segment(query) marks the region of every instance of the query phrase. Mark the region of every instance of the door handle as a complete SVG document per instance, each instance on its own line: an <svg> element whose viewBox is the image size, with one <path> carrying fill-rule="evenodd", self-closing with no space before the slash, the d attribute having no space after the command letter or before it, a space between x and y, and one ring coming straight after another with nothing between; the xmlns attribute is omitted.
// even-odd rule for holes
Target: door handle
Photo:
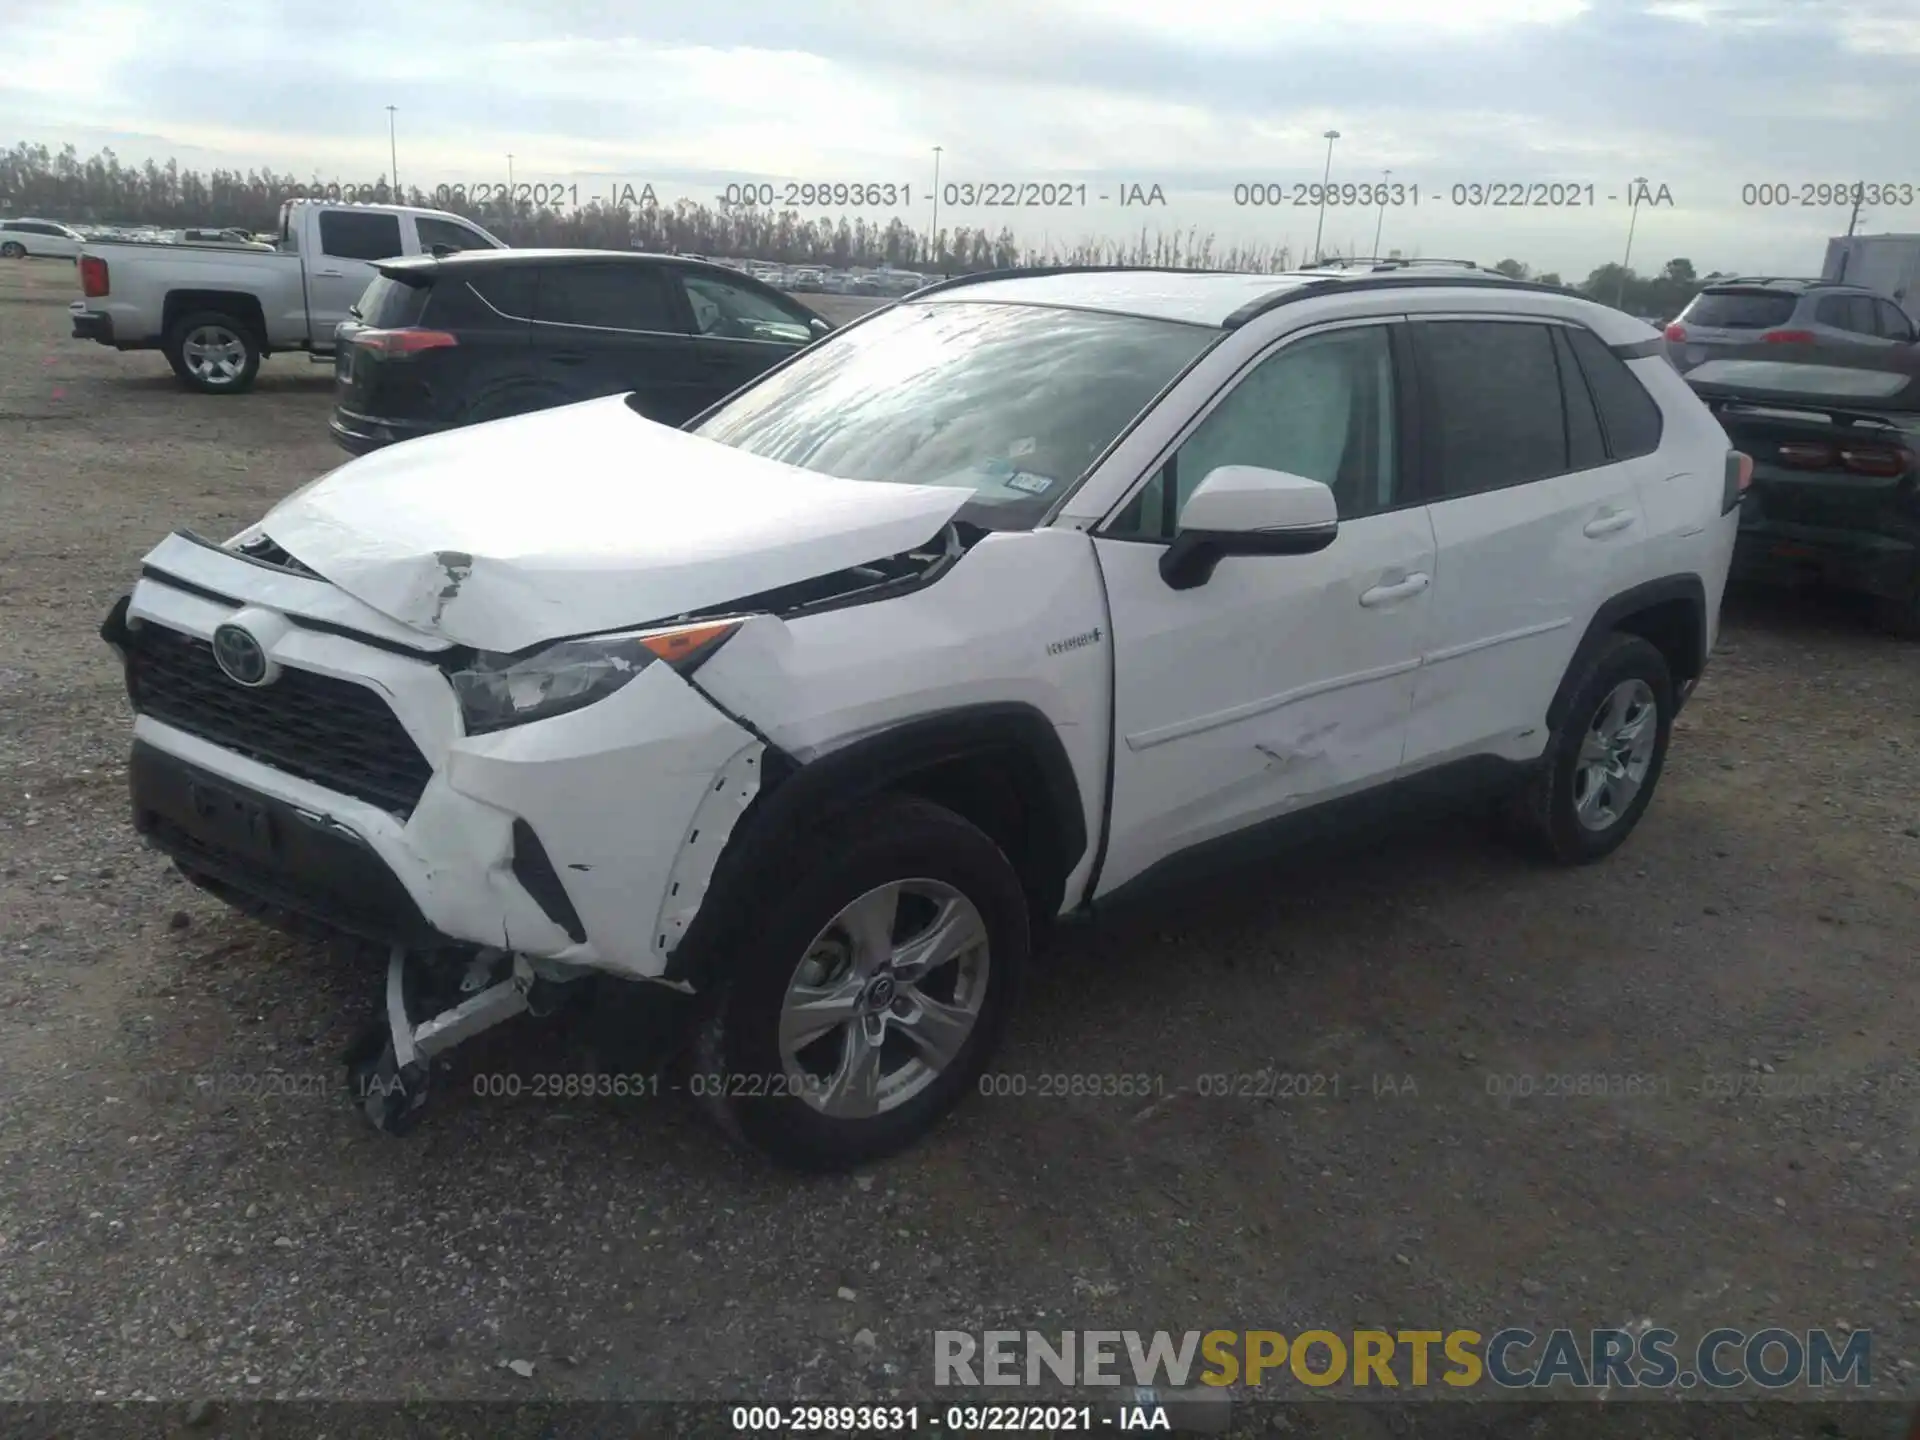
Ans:
<svg viewBox="0 0 1920 1440"><path fill-rule="evenodd" d="M1633 524L1636 517L1633 511L1608 511L1589 521L1583 528L1583 534L1590 538L1600 538L1622 530Z"/></svg>
<svg viewBox="0 0 1920 1440"><path fill-rule="evenodd" d="M556 364L567 365L576 365L585 363L587 356L579 352L558 352L550 355L550 359Z"/></svg>
<svg viewBox="0 0 1920 1440"><path fill-rule="evenodd" d="M1430 576L1424 572L1415 572L1396 582L1377 585L1363 592L1359 598L1361 606L1372 608L1417 594L1427 589L1430 583Z"/></svg>
<svg viewBox="0 0 1920 1440"><path fill-rule="evenodd" d="M315 275L322 278L343 278L344 272L336 269L325 269L314 271Z"/></svg>

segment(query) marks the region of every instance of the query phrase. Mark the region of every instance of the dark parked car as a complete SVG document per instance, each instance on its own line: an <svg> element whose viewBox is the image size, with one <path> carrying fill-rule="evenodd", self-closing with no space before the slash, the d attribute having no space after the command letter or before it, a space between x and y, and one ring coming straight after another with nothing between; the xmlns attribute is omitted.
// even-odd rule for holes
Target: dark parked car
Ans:
<svg viewBox="0 0 1920 1440"><path fill-rule="evenodd" d="M399 258L377 264L377 276L338 331L335 409L329 426L337 442L355 455L419 435L612 394L632 392L640 412L664 424L679 425L831 329L829 322L777 290L728 268L685 257L606 251L512 249Z"/></svg>
<svg viewBox="0 0 1920 1440"><path fill-rule="evenodd" d="M1748 579L1792 584L1808 578L1873 595L1886 627L1909 638L1920 638L1920 425L1920 355L1911 347L1840 346L1824 341L1811 344L1760 344L1714 358L1688 371L1685 378L1718 418L1735 446L1753 458L1753 479L1743 501L1733 574Z"/></svg>

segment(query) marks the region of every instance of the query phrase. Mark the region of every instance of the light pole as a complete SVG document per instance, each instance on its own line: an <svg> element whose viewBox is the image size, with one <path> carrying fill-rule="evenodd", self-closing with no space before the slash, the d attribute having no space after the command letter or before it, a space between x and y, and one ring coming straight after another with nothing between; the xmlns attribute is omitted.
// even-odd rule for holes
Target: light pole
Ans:
<svg viewBox="0 0 1920 1440"><path fill-rule="evenodd" d="M937 264L938 256L938 214L940 198L940 166L943 147L937 144L933 149L934 160L933 175L932 219L928 242L929 260Z"/></svg>
<svg viewBox="0 0 1920 1440"><path fill-rule="evenodd" d="M1632 182L1633 190L1630 205L1630 225L1616 293L1616 308L1622 307L1635 225L1637 221L1637 207L1639 195L1646 182L1645 177L1635 177Z"/></svg>
<svg viewBox="0 0 1920 1440"><path fill-rule="evenodd" d="M1371 254L1376 260L1380 258L1380 242L1387 200L1387 180L1391 174L1391 169L1382 170L1383 179L1381 189L1381 194L1375 239Z"/></svg>
<svg viewBox="0 0 1920 1440"><path fill-rule="evenodd" d="M390 176L396 203L400 201L400 191L397 174L397 145L395 127L395 114L397 106L390 104L385 107L389 115L390 143Z"/></svg>
<svg viewBox="0 0 1920 1440"><path fill-rule="evenodd" d="M506 157L507 162L508 182L508 193L510 200L513 193L513 156L510 151Z"/></svg>
<svg viewBox="0 0 1920 1440"><path fill-rule="evenodd" d="M1321 233L1327 226L1327 182L1332 176L1332 143L1340 137L1340 131L1328 131L1320 137L1327 142L1327 171L1321 177L1321 216L1313 229L1313 263L1318 266L1321 258L1319 251L1319 240Z"/></svg>

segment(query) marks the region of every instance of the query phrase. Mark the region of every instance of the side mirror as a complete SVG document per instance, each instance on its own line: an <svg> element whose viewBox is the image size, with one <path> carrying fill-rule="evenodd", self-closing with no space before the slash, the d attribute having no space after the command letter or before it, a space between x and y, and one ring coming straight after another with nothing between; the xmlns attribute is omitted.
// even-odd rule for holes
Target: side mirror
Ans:
<svg viewBox="0 0 1920 1440"><path fill-rule="evenodd" d="M1324 483L1290 473L1258 467L1233 465L1219 467L1208 473L1188 499L1182 512L1179 531L1160 560L1161 577L1172 589L1191 589L1207 583L1220 559L1230 555L1297 555L1318 552L1331 544L1338 534L1337 502L1330 488Z"/></svg>
<svg viewBox="0 0 1920 1440"><path fill-rule="evenodd" d="M816 336L820 336L830 333L833 328L832 324L821 316L814 316L809 323L809 327Z"/></svg>

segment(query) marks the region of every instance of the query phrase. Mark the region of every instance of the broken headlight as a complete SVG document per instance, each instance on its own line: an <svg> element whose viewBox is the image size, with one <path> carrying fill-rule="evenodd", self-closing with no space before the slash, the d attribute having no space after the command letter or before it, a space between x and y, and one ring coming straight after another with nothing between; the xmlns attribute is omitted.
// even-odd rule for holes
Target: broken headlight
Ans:
<svg viewBox="0 0 1920 1440"><path fill-rule="evenodd" d="M687 674L716 650L744 621L739 618L562 641L531 654L516 655L481 652L450 677L469 734L483 733L555 716L590 705L617 691L652 663L664 662Z"/></svg>

